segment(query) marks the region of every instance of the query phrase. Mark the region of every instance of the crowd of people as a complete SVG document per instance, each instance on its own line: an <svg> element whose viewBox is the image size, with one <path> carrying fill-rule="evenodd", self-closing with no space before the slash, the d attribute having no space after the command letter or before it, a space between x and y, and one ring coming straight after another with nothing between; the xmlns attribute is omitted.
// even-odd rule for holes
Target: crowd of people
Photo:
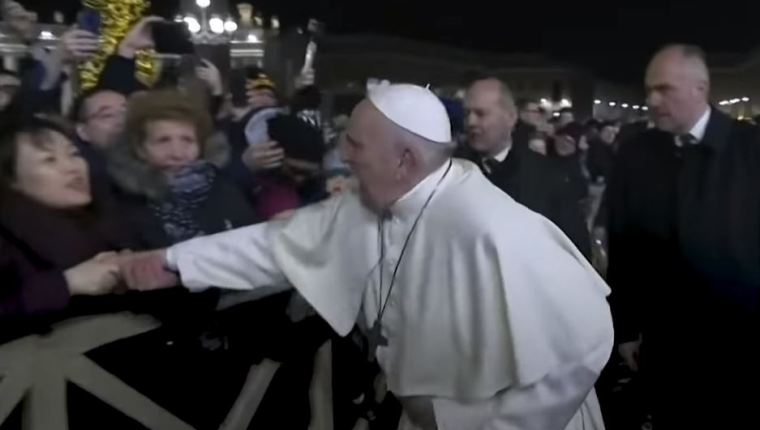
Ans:
<svg viewBox="0 0 760 430"><path fill-rule="evenodd" d="M57 322L74 317L124 311L151 315L163 323L159 329L98 348L90 357L192 426L199 429L219 428L237 397L250 366L266 357L282 363L249 428L307 429L311 417L309 393L316 350L327 340L333 340L335 429L352 429L361 418L373 428L396 428L400 418L424 429L449 428L468 412L458 395L492 398L489 408L517 418L517 429L601 428L587 390L595 383L607 429L749 428L754 421L752 389L759 380L757 335L760 280L760 135L753 124L736 121L709 104L709 75L704 55L696 46L666 46L652 59L645 78L651 117L628 123L596 118L581 122L568 107L555 116L535 100L516 98L505 81L487 75L470 83L463 100L440 97L448 130L411 122L418 115L439 119L436 105L409 88L372 89L350 118L341 115L322 121L320 89L302 76L295 94L284 94L261 67L244 68L245 94L233 96L217 66L203 59L190 74L169 67L153 88L136 79L135 53L152 46L149 17L135 24L108 59L96 87L77 93L74 104L64 110L61 100L68 69L98 49L98 37L77 28L64 33L56 50L46 51L35 46L22 6L9 1L4 16L30 47L18 70L0 71L0 344L49 331ZM433 358L423 347L417 358L388 346L380 327L391 293L378 304L324 284L353 281L350 276L327 276L318 270L364 270L362 257L339 259L337 253L360 249L359 239L374 238L349 216L322 217L329 210L363 218L342 196L360 193L364 204L380 214L380 296L382 300L386 233L391 239L387 252L401 252L387 276L391 290L407 247L421 217L442 183L441 197L484 187L467 185L477 173L502 192L480 191L486 200L469 206L473 224L482 222L491 237L535 234L534 239L503 239L516 249L478 243L459 263L440 256L445 243L426 256L419 246L409 248L416 267L451 297L419 292L415 299L432 301L405 311L424 314L416 330L441 321L425 309L450 306L450 319L460 321L458 293L443 286L450 278L484 281L490 252L522 262L501 262L502 283L524 281L531 293L509 289L504 310L482 297L479 322L434 338L453 341L450 372L471 380L449 385L414 377L414 359ZM598 283L585 269L593 267L611 287L609 301L617 346L575 402L569 416L547 406L544 418L525 401L540 393L509 397L532 367L523 361L503 372L486 359L522 360L526 350L545 354L533 370L553 360L581 359L585 345L556 348L547 341L518 339L528 321L552 332L531 331L555 342L561 330L569 343L586 338L568 326L594 320L596 340L605 345L602 281L594 294L573 285ZM69 395L70 421L112 428L134 428L127 418L73 390ZM390 198L394 179L431 194L401 237L392 219L398 198ZM388 151L399 159L398 171L386 154L365 147L380 137L404 143ZM163 273L148 273L151 250L168 249L179 255L163 257ZM331 313L309 284L334 292L342 313ZM397 116L394 98L411 97L426 109ZM394 396L376 397L371 388L382 369ZM559 227L538 227L530 216L507 205L514 201ZM297 291L275 284L264 294L245 286L283 278ZM505 338L514 351L498 351L482 337ZM362 313L377 311L377 318L353 328L362 299ZM459 348L483 346L483 363ZM18 428L23 417L17 413L0 428ZM434 151L417 151L418 139L438 145ZM245 240L222 236L255 227ZM463 212L447 206L450 218L466 223ZM481 274L460 278L462 263ZM390 306L389 325L405 318ZM414 396L442 394L446 394L428 404ZM557 283L566 283L573 296L553 290ZM415 338L400 337L404 348L414 349ZM488 375L504 384L488 392ZM495 321L502 321L515 332L502 334ZM562 297L569 302L546 304L547 297ZM572 297L588 297L590 301L571 306ZM232 253L218 258L204 253L221 250ZM379 348L380 367L368 360ZM264 233L269 226L283 227L283 233ZM451 186L448 173L465 178ZM420 235L441 235L421 226ZM447 231L455 244L462 232ZM190 260L207 257L209 267ZM590 406L582 420L574 413ZM402 266L400 282L409 282ZM209 242L186 242L208 236Z"/></svg>

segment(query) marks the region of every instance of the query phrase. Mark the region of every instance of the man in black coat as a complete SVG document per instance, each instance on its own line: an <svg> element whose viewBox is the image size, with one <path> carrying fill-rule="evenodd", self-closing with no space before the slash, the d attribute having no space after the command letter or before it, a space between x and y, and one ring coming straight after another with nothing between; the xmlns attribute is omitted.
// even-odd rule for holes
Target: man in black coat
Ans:
<svg viewBox="0 0 760 430"><path fill-rule="evenodd" d="M621 146L616 167L608 188L610 265L608 275L619 351L631 369L640 370L648 385L655 429L715 428L754 428L760 420L755 410L760 371L758 306L760 287L760 144L756 127L738 122L709 105L709 76L701 49L676 44L662 49L651 62L646 75L647 99L655 127Z"/></svg>
<svg viewBox="0 0 760 430"><path fill-rule="evenodd" d="M528 149L528 142L518 142L514 140L528 138L514 133L514 129L517 119L517 112L510 89L505 84L494 77L473 82L467 94L466 103L466 121L468 132L468 146L459 155L470 160L479 165L490 181L519 203L544 216L553 222L571 238L574 233L575 225L567 224L561 210L567 201L557 187L559 173L553 164L546 157ZM568 210L582 211L577 204Z"/></svg>

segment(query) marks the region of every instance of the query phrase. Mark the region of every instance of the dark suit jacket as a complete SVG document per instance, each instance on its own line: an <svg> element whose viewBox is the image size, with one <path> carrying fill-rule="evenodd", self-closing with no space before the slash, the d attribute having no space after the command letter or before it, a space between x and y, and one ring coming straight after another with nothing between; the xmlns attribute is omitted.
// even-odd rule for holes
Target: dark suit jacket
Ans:
<svg viewBox="0 0 760 430"><path fill-rule="evenodd" d="M679 149L674 143L674 135L651 129L621 146L616 167L608 187L610 260L608 279L613 291L611 298L618 342L629 341L643 334L642 364L656 382L664 403L674 393L693 408L708 393L715 393L707 415L700 410L700 418L740 417L748 411L736 405L743 405L737 387L743 379L757 382L760 359L757 346L760 329L758 314L760 283L760 142L757 128L735 121L714 108L702 143Z"/></svg>
<svg viewBox="0 0 760 430"><path fill-rule="evenodd" d="M459 155L472 161L481 167L485 176L495 185L519 203L547 218L560 228L584 255L589 257L590 253L589 233L584 224L582 209L577 197L577 178L564 162L543 156L528 149L513 148L505 160L494 167L490 173L483 169L482 157L471 150L463 150Z"/></svg>

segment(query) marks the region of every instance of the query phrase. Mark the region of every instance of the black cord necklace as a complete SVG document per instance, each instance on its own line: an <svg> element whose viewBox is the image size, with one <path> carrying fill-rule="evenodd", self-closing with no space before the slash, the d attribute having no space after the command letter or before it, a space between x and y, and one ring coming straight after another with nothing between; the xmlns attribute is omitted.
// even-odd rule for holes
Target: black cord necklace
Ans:
<svg viewBox="0 0 760 430"><path fill-rule="evenodd" d="M378 223L378 230L380 241L379 281L378 308L377 317L368 335L369 346L368 353L368 361L374 361L378 346L388 346L388 340L381 333L382 319L385 313L395 282L398 271L411 238L425 210L431 202L439 187L448 174L453 164L453 160L450 159L446 170L425 202L415 220L406 238L397 262L394 268L388 291L383 301L383 262L385 258L384 229L384 216L380 217Z"/></svg>

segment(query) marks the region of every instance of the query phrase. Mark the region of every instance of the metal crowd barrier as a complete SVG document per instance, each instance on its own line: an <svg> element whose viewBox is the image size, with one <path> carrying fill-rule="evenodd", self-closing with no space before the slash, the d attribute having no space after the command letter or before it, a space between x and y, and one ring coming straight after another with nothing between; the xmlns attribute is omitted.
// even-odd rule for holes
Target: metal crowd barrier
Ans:
<svg viewBox="0 0 760 430"><path fill-rule="evenodd" d="M147 332L159 327L160 323L151 317L126 313L118 313L70 319L56 324L50 334L29 336L0 345L0 427L23 400L23 430L68 430L66 384L72 382L102 401L151 430L193 430L193 428L86 357L85 353L98 347ZM246 430L280 364L270 360L265 360L251 367L245 383L220 430ZM333 430L332 406L332 365L331 346L328 341L318 350L310 394L312 409L311 430Z"/></svg>

